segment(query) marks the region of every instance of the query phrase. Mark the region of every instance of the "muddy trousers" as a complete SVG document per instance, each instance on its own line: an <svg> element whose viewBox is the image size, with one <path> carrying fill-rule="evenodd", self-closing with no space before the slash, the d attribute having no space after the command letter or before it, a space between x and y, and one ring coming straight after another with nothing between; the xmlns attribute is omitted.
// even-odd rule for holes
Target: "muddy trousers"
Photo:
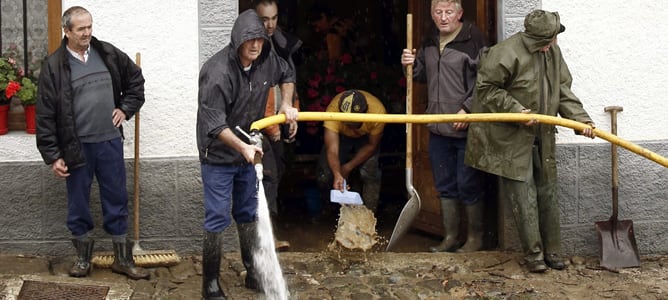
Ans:
<svg viewBox="0 0 668 300"><path fill-rule="evenodd" d="M362 193L362 198L365 206L375 213L379 204L379 197L381 185L382 173L379 163L379 155L380 147L375 153L358 167L361 181L363 182ZM339 150L339 161L343 164L351 160L357 152L361 148L368 143L368 136L364 136L359 138L351 138L340 135ZM333 176L332 172L327 161L327 156L325 147L322 148L318 163L318 185L320 189L327 190L332 189Z"/></svg>
<svg viewBox="0 0 668 300"><path fill-rule="evenodd" d="M526 260L531 261L543 260L545 253L561 254L560 213L559 205L556 193L556 181L547 178L555 178L557 174L548 174L550 168L542 168L537 146L533 149L533 167L529 168L529 174L527 174L527 181L517 181L499 176L499 192L506 204L510 207L516 224Z"/></svg>

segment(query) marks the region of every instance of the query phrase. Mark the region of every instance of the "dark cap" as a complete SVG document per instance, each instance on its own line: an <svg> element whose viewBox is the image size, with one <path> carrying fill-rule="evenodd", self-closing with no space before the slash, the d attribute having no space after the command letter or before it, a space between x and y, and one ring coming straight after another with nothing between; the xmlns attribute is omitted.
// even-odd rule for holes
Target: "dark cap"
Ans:
<svg viewBox="0 0 668 300"><path fill-rule="evenodd" d="M356 90L347 90L342 93L340 97L339 108L340 111L346 113L364 113L367 111L368 107L367 101L364 95L360 91Z"/></svg>

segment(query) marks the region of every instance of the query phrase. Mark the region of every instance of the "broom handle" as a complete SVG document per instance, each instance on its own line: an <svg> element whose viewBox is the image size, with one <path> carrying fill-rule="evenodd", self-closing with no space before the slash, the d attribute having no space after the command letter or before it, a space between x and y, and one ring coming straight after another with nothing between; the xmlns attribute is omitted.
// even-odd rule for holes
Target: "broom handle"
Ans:
<svg viewBox="0 0 668 300"><path fill-rule="evenodd" d="M134 238L135 242L139 241L139 168L140 170L139 161L139 155L140 125L140 113L138 110L135 114L135 122L134 145ZM135 61L137 66L141 68L141 54L137 51Z"/></svg>
<svg viewBox="0 0 668 300"><path fill-rule="evenodd" d="M613 213L612 211L611 221L616 224L618 217L618 158L617 145L612 142L611 148L612 184L612 205ZM623 108L619 106L609 106L604 108L604 111L609 112L611 116L611 133L616 136L617 134L617 112L623 111Z"/></svg>
<svg viewBox="0 0 668 300"><path fill-rule="evenodd" d="M412 106L413 72L413 65L409 65L406 69L406 114L411 116L412 112ZM412 140L412 123L408 122L406 124L406 170L412 172L413 165ZM407 42L407 47L410 52L413 48L412 37L412 14L408 13L407 16L407 30L406 34Z"/></svg>

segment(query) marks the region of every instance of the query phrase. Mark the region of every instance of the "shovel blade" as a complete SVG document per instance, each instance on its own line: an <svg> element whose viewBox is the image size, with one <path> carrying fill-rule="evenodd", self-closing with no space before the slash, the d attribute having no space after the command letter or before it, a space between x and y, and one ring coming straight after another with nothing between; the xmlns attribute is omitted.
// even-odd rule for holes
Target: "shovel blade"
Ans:
<svg viewBox="0 0 668 300"><path fill-rule="evenodd" d="M614 270L623 268L640 267L640 260L634 233L633 224L631 220L618 220L616 221L610 220L606 221L595 222L595 226L597 230L600 246L599 258L601 267Z"/></svg>
<svg viewBox="0 0 668 300"><path fill-rule="evenodd" d="M421 204L419 197L415 192L411 197L404 206L398 218L389 241L385 251L389 251L396 245L398 240L406 233L412 224L413 221L419 212Z"/></svg>

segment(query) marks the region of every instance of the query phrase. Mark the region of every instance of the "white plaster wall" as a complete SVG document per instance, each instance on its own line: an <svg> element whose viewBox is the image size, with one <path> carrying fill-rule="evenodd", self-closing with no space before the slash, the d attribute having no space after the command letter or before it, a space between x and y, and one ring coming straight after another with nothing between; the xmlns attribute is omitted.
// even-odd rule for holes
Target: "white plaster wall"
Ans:
<svg viewBox="0 0 668 300"><path fill-rule="evenodd" d="M197 12L197 2L172 0L116 1L77 1L63 0L63 9L76 5L82 5L93 14L93 34L99 39L109 41L133 58L136 52L141 52L141 65L146 82L146 102L141 111L140 157L154 157L196 155L195 126L197 103L197 76L199 69L198 61ZM126 157L133 156L134 118L126 126Z"/></svg>
<svg viewBox="0 0 668 300"><path fill-rule="evenodd" d="M668 93L668 85L663 83L668 76L668 36L664 34L668 29L668 10L664 9L662 0L649 0L639 4L621 0L589 1L542 0L542 9L558 11L567 30L559 36L559 42L574 78L573 89L600 128L609 131L611 118L602 109L610 104L624 106L624 112L619 114L618 135L632 141L665 140L668 136L668 110L662 104ZM136 52L142 52L142 66L146 80L146 104L142 110L141 125L141 157L196 156L195 133L197 78L199 63L197 1L161 0L129 1L63 0L63 9L75 5L82 5L92 12L94 20L94 36L111 42L133 57ZM34 136L15 131L0 137L0 161L28 161L41 159L35 147ZM562 128L558 137L559 143L586 143L592 141L575 135L570 130ZM126 157L133 157L134 121L126 123ZM523 15L527 12L501 11L506 16Z"/></svg>
<svg viewBox="0 0 668 300"><path fill-rule="evenodd" d="M623 107L624 111L618 115L618 136L632 141L647 140L664 140L668 138L668 109L665 103L668 96L668 34L668 10L665 5L665 0L650 0L638 2L624 0L588 1L542 0L542 8L549 11L558 11L562 22L566 27L566 31L559 35L559 44L573 76L573 90L583 102L587 110L601 129L610 130L610 116L602 110L605 106L618 105ZM586 140L570 133L559 135L559 142L582 142Z"/></svg>
<svg viewBox="0 0 668 300"><path fill-rule="evenodd" d="M146 82L146 102L141 111L141 147L140 157L151 157L197 156L195 137L195 126L197 103L197 78L199 66L197 1L157 0L131 1L127 0L113 1L102 1L92 0L86 1L62 0L63 10L74 5L80 5L89 10L93 16L93 35L102 40L110 42L125 52L134 59L137 52L141 52L141 65ZM42 160L36 148L34 136L14 131L0 137L0 161L21 161ZM126 157L134 157L134 118L124 124L126 137L125 150Z"/></svg>

